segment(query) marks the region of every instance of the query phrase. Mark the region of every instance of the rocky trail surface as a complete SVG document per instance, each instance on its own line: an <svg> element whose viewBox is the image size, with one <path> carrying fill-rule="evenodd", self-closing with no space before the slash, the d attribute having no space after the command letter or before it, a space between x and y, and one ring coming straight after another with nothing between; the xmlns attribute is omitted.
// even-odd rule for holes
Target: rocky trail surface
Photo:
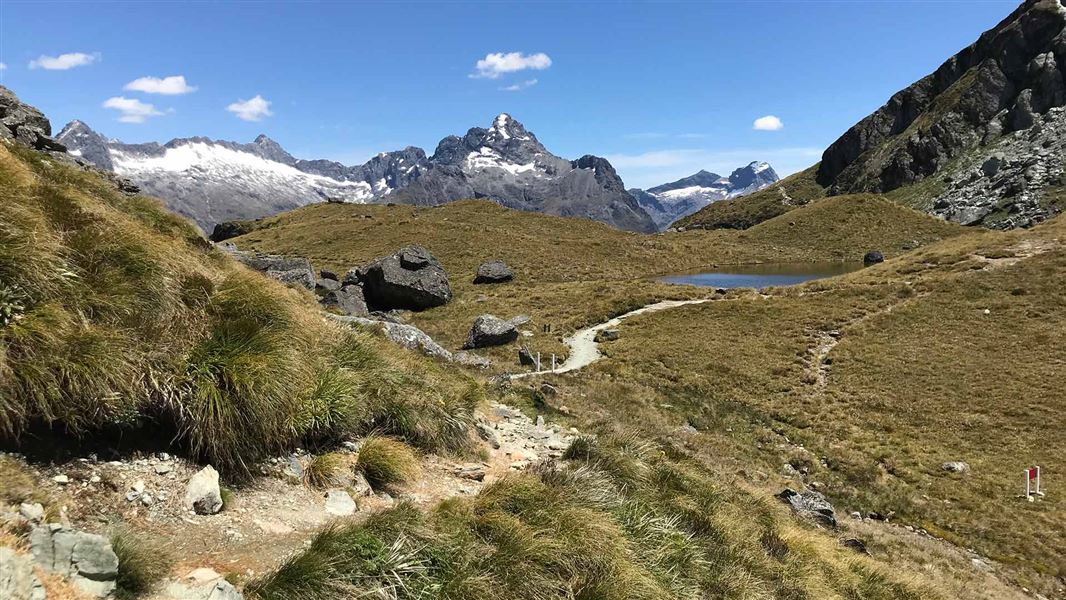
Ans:
<svg viewBox="0 0 1066 600"><path fill-rule="evenodd" d="M541 461L560 457L578 431L530 417L514 407L492 401L477 419L476 426L482 460L466 461L450 456L424 455L419 477L384 491L371 490L360 476L336 489L316 489L304 484L304 470L314 455L301 450L268 460L260 466L260 476L247 485L221 491L226 504L218 514L198 514L184 504L185 490L201 466L165 453L153 453L102 460L92 455L52 464L33 463L16 454L0 454L0 460L20 462L51 501L48 515L40 505L25 504L11 508L0 506L0 524L46 533L90 537L105 555L110 553L111 524L121 522L140 538L147 538L175 559L170 576L157 590L152 600L224 599L235 600L242 597L226 580L248 581L275 568L290 555L305 546L322 527L335 522L359 522L377 510L408 501L426 511L448 498L475 495L484 487L513 472L523 471ZM113 572L110 579L98 577L76 597L92 598L113 588ZM355 458L360 443L357 439L338 450ZM39 558L40 549L29 546L21 556ZM41 571L48 575L56 562L51 558Z"/></svg>

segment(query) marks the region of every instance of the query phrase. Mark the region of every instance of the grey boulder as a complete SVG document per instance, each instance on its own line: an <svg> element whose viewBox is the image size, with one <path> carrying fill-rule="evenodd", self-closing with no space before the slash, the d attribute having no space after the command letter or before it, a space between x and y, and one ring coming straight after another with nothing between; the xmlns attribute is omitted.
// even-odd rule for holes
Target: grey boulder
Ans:
<svg viewBox="0 0 1066 600"><path fill-rule="evenodd" d="M468 349L481 348L506 344L515 341L518 337L518 331L513 323L488 314L477 317L466 339L463 348Z"/></svg>
<svg viewBox="0 0 1066 600"><path fill-rule="evenodd" d="M513 280L514 276L513 272L504 262L497 260L482 263L478 268L473 283L476 284L490 284L501 283Z"/></svg>
<svg viewBox="0 0 1066 600"><path fill-rule="evenodd" d="M404 248L392 255L380 258L360 270L358 274L368 304L372 310L383 311L394 309L422 310L442 305L450 301L452 294L446 272L440 262L422 246L412 245Z"/></svg>

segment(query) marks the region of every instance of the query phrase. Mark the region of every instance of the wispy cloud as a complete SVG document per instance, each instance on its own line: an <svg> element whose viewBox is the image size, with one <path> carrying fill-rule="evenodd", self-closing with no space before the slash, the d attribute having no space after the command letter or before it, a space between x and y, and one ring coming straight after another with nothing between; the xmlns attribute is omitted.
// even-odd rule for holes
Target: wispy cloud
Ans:
<svg viewBox="0 0 1066 600"><path fill-rule="evenodd" d="M553 64L551 59L546 53L536 53L527 55L520 52L512 52L508 53L489 53L482 59L478 60L475 66L475 72L468 76L472 78L481 78L496 79L503 75L526 70L543 70L548 68Z"/></svg>
<svg viewBox="0 0 1066 600"><path fill-rule="evenodd" d="M159 116L165 113L156 109L154 105L143 102L137 99L122 97L120 96L107 99L102 106L106 108L119 111L118 121L126 123L144 123L149 117Z"/></svg>
<svg viewBox="0 0 1066 600"><path fill-rule="evenodd" d="M100 59L99 53L90 54L77 52L75 53L67 53L56 56L41 55L36 59L29 62L29 69L62 70L66 70L77 67L90 65Z"/></svg>
<svg viewBox="0 0 1066 600"><path fill-rule="evenodd" d="M763 131L777 131L783 128L785 126L779 117L772 115L768 115L756 119L753 123L753 129Z"/></svg>
<svg viewBox="0 0 1066 600"><path fill-rule="evenodd" d="M173 95L178 95L190 93L196 91L197 87L188 85L184 76L177 75L160 78L148 76L136 79L126 84L123 88L128 91L137 91L150 94Z"/></svg>
<svg viewBox="0 0 1066 600"><path fill-rule="evenodd" d="M0 62L0 71L6 70L7 68L7 67L6 63Z"/></svg>
<svg viewBox="0 0 1066 600"><path fill-rule="evenodd" d="M704 169L727 176L734 169L754 161L765 161L771 164L777 173L783 177L808 167L820 160L823 149L811 147L793 147L770 149L748 149L744 148L717 150L694 148L660 150L634 154L610 154L604 155L619 171L627 186L645 188L676 180Z"/></svg>
<svg viewBox="0 0 1066 600"><path fill-rule="evenodd" d="M266 100L259 95L247 100L239 100L227 106L226 110L234 114L239 118L246 121L257 122L265 118L274 115L270 109L271 102Z"/></svg>
<svg viewBox="0 0 1066 600"><path fill-rule="evenodd" d="M503 87L500 88L501 91L515 92L524 90L529 88L537 84L538 80L534 78Z"/></svg>

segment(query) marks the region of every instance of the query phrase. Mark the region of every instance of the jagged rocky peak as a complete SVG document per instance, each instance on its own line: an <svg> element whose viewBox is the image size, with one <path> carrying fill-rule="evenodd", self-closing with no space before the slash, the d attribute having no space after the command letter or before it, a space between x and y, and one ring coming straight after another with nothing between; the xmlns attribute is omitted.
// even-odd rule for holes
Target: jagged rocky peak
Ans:
<svg viewBox="0 0 1066 600"><path fill-rule="evenodd" d="M286 151L282 147L279 143L264 134L259 134L252 143L251 146L255 148L258 156L281 163L291 165L295 163L296 159Z"/></svg>
<svg viewBox="0 0 1066 600"><path fill-rule="evenodd" d="M654 231L654 222L625 190L624 185L611 165L605 159L588 155L573 161L554 155L520 122L507 112L495 117L488 128L473 127L463 136L453 135L442 139L434 153L425 163L419 177L409 185L386 196L383 200L424 205L432 205L468 198L486 198L515 209L559 215L590 218L624 229L639 231Z"/></svg>
<svg viewBox="0 0 1066 600"><path fill-rule="evenodd" d="M1044 189L1061 185L1066 101L1066 9L1060 0L1027 0L1011 15L929 75L891 97L885 105L852 127L825 151L818 172L818 182L835 194L865 191L887 192L935 175L947 185L921 208L961 223L1002 227L1025 226L1049 216L1049 209L1041 200ZM995 169L981 167L995 155L1003 155Z"/></svg>
<svg viewBox="0 0 1066 600"><path fill-rule="evenodd" d="M731 173L728 179L733 190L745 190L745 193L749 193L773 183L780 179L769 163L764 162L754 161L744 167L738 168Z"/></svg>
<svg viewBox="0 0 1066 600"><path fill-rule="evenodd" d="M778 175L767 162L754 161L743 167L737 168L727 178L706 170L701 170L694 174L681 179L644 190L636 188L629 190L630 195L650 214L659 230L664 229L676 220L693 213L713 202L737 197L759 190L779 180Z"/></svg>

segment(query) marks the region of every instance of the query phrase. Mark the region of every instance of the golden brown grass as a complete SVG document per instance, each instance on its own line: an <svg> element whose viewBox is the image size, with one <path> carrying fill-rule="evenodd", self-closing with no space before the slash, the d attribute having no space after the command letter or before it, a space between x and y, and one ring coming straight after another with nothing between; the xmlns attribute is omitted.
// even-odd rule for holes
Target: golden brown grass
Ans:
<svg viewBox="0 0 1066 600"><path fill-rule="evenodd" d="M709 453L726 452L773 472L792 457L794 443L809 450L810 479L824 484L840 509L894 513L898 518L979 551L1039 579L1039 574L1061 575L1066 567L1066 530L1055 525L1066 520L1064 505L1051 496L1032 504L1020 501L1022 467L1039 463L1047 474L1063 470L1066 387L1066 251L1062 244L1066 223L1060 219L1029 232L977 232L933 245L880 266L760 297L753 295L647 315L625 322L621 339L609 345L609 357L576 382L567 402L587 413L647 426L653 413L672 415L674 424L687 421L708 432L701 439ZM806 377L818 332L841 330L841 342L831 350L825 388ZM942 462L968 461L973 471L960 477L941 470Z"/></svg>
<svg viewBox="0 0 1066 600"><path fill-rule="evenodd" d="M746 229L795 209L825 196L826 190L816 182L815 177L819 165L817 164L807 169L792 175L766 188L739 198L712 203L693 214L678 220L673 226L691 228L716 229Z"/></svg>
<svg viewBox="0 0 1066 600"><path fill-rule="evenodd" d="M915 240L922 244L961 233L964 229L871 197L851 197L806 207L747 231L697 231L648 235L619 231L599 223L514 211L483 201L461 201L434 208L399 206L322 204L310 206L260 221L256 230L233 241L241 247L309 257L314 265L342 271L415 242L426 246L446 267L454 292L454 300L444 307L410 315L412 322L447 346L458 349L475 317L486 312L505 318L529 314L533 321L524 328L535 335L520 340L545 356L564 353L563 334L657 300L693 298L707 291L656 283L655 276L761 262L857 261L873 246L894 257ZM472 285L477 265L494 257L503 260L516 271L516 281L498 285ZM506 366L514 363L516 346L483 352ZM552 334L541 333L544 325L551 326Z"/></svg>
<svg viewBox="0 0 1066 600"><path fill-rule="evenodd" d="M99 175L53 162L42 155L17 146L0 145L0 185L5 193L0 225L0 433L4 442L14 442L28 430L54 428L74 439L107 431L149 431L178 441L177 448L237 476L248 473L252 461L302 442L327 443L353 432L380 429L429 449L457 449L467 442L466 430L480 395L471 379L405 352L380 339L324 322L313 298L249 271L206 243L191 224L165 211L155 199L125 196Z"/></svg>

